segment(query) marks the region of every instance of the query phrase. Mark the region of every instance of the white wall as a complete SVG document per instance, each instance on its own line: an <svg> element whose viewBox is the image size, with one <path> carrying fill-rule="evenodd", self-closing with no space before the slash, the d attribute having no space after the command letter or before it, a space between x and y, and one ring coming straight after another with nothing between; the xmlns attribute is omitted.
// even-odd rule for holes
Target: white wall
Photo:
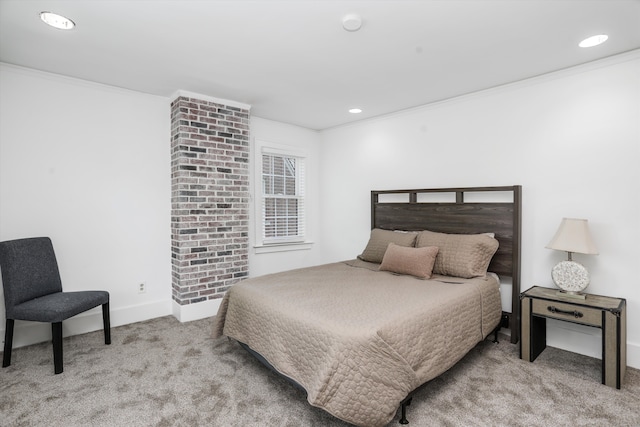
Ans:
<svg viewBox="0 0 640 427"><path fill-rule="evenodd" d="M523 184L523 290L533 285L551 286L550 269L565 255L544 248L563 216L588 217L600 256L574 256L592 272L590 292L627 298L629 365L640 368L640 292L634 268L640 257L640 170L640 55L638 51L548 76L319 133L252 116L252 143L257 139L308 150L309 232L314 244L306 251L255 254L255 235L251 229L250 276L356 257L366 244L370 227L370 190L376 189ZM51 235L57 251L65 290L97 288L111 291L112 324L118 325L171 314L169 99L161 98L7 65L0 63L0 240L41 235ZM569 328L563 323L549 322L549 344L599 357L599 337L592 328ZM15 340L16 346L51 339L47 326L17 322ZM99 310L64 323L67 335L101 328ZM0 334L4 334L4 301L0 303ZM147 281L147 294L137 294L138 282Z"/></svg>
<svg viewBox="0 0 640 427"><path fill-rule="evenodd" d="M171 204L170 159L170 99L135 92L0 63L0 240L47 235L53 239L65 290L104 289L111 293L111 322L115 326L171 314L170 214ZM255 254L254 229L250 230L250 275L254 276L320 263L318 206L320 193L319 132L255 117L251 118L252 145L255 138L305 151L307 155L308 233L311 244L307 250ZM48 325L17 321L13 347L49 340L50 332ZM97 308L63 322L65 336L101 329L101 311ZM3 295L0 295L0 337L4 337L5 320ZM146 282L147 292L140 295L136 287L141 282ZM251 168L252 186L255 180Z"/></svg>
<svg viewBox="0 0 640 427"><path fill-rule="evenodd" d="M567 254L545 249L563 217L588 218L600 256L575 255L574 259L586 265L593 277L587 292L627 298L629 365L640 368L640 292L637 269L640 254L640 50L599 62L511 85L322 132L322 240L323 262L352 258L361 252L367 241L370 228L370 191L399 188L423 188L522 184L523 190L522 291L536 285L553 287L549 271ZM591 328L574 328L564 322L549 322L548 344L599 357L601 349L599 330Z"/></svg>
<svg viewBox="0 0 640 427"><path fill-rule="evenodd" d="M282 123L256 117L251 117L251 163L250 171L251 189L250 210L252 217L250 224L250 244L249 255L250 277L291 269L321 264L321 237L319 233L320 221L319 215L321 182L320 181L320 136L318 132L297 126ZM260 189L259 184L256 180L256 172L254 166L256 155L255 144L257 140L284 147L294 150L301 150L307 155L306 162L306 193L307 221L306 228L308 235L308 240L313 243L306 246L306 249L263 253L256 253L256 244L254 216L255 208L255 191Z"/></svg>
<svg viewBox="0 0 640 427"><path fill-rule="evenodd" d="M0 240L49 235L54 243L65 291L102 289L110 292L111 319L113 326L170 314L171 287L170 244L170 107L167 99L3 64L0 64ZM50 339L50 326L31 322L16 322L14 347ZM98 308L63 323L65 336L101 329L101 314ZM3 296L0 296L0 332L4 338L5 321ZM146 282L147 293L138 294L138 282Z"/></svg>

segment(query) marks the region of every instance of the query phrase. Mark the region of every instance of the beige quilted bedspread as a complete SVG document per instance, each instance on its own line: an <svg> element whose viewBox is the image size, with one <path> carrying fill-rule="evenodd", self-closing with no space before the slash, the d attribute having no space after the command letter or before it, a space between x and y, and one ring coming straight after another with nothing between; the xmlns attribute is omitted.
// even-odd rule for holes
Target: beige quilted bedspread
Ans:
<svg viewBox="0 0 640 427"><path fill-rule="evenodd" d="M499 286L495 278L462 279L440 276L428 281L373 270L378 266L356 260L278 273L247 280L230 288L223 300L215 320L214 337L225 335L244 343L262 355L272 366L304 387L310 404L324 409L336 417L356 425L372 427L385 425L393 418L400 403L412 390L449 369L497 326L501 315Z"/></svg>

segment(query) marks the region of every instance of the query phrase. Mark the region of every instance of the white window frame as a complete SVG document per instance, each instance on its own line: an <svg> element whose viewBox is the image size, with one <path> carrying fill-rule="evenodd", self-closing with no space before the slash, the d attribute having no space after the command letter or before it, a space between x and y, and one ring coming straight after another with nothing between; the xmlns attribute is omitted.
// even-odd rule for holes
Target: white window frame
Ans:
<svg viewBox="0 0 640 427"><path fill-rule="evenodd" d="M306 249L310 249L311 243L307 241L307 190L306 186L307 178L307 156L306 152L287 146L256 140L255 145L254 191L255 215L255 246L256 253ZM263 158L264 154L269 155L296 158L296 197L298 201L298 229L300 233L295 236L288 236L271 238L265 237L264 229L265 225L264 216L265 197L263 186Z"/></svg>

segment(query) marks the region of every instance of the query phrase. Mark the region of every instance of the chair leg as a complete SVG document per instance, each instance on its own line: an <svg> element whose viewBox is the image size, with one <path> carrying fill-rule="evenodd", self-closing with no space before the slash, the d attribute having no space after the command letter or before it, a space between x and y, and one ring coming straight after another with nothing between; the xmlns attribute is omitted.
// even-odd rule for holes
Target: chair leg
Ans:
<svg viewBox="0 0 640 427"><path fill-rule="evenodd" d="M109 303L102 304L103 323L105 342L106 346L107 345L111 344L110 325L109 304Z"/></svg>
<svg viewBox="0 0 640 427"><path fill-rule="evenodd" d="M54 358L54 370L55 374L59 374L63 372L63 359L62 336L62 322L57 322L52 324L53 348Z"/></svg>
<svg viewBox="0 0 640 427"><path fill-rule="evenodd" d="M5 342L4 346L3 361L2 367L6 367L10 366L11 360L12 345L14 325L14 319L6 319Z"/></svg>

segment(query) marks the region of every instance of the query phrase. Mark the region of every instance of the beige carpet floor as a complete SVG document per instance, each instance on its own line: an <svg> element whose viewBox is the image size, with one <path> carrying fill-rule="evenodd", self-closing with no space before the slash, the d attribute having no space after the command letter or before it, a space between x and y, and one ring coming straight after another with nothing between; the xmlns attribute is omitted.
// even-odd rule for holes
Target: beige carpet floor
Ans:
<svg viewBox="0 0 640 427"><path fill-rule="evenodd" d="M51 343L44 343L13 350L12 366L0 370L0 426L246 426L289 427L316 426L344 427L348 425L307 403L304 393L270 371L245 352L238 344L225 338L217 340L211 338L212 318L181 324L171 316L112 329L112 345L104 346L102 331L64 338L65 361L64 374L54 376ZM518 359L518 348L503 337L499 345L484 340L454 367L418 390L408 411L409 426L640 426L640 370L628 369L623 388L618 390L600 384L600 361L549 347L533 364ZM397 416L389 426L399 426Z"/></svg>

